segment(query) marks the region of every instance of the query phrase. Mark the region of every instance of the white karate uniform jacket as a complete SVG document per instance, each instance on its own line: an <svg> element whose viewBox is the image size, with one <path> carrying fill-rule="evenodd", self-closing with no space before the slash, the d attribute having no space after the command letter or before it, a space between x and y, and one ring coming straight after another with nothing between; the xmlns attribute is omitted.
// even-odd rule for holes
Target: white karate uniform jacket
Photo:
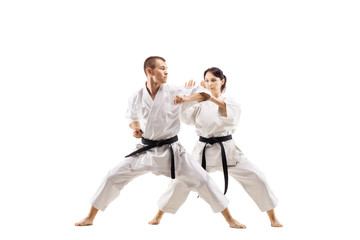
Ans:
<svg viewBox="0 0 360 240"><path fill-rule="evenodd" d="M215 104L210 101L197 104L187 109L181 113L180 118L185 124L195 125L197 135L207 138L216 137L223 137L234 133L239 122L240 114L240 107L238 103L231 98L222 96L219 98L226 103L226 112L224 112ZM220 144L206 144L206 161L207 167L221 166L222 162ZM235 144L235 141L233 139L222 142L226 153L227 162L228 166L235 166L237 162L239 162L241 156L240 151ZM206 143L198 141L195 146L192 155L197 162L201 163L203 149Z"/></svg>

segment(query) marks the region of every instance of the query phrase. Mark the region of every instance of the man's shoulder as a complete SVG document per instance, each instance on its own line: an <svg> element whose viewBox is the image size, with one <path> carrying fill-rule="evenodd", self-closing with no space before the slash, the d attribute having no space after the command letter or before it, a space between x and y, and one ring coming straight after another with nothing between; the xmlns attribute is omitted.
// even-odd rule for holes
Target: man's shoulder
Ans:
<svg viewBox="0 0 360 240"><path fill-rule="evenodd" d="M166 84L162 84L162 88L165 90L171 90L179 88L178 87L172 84L164 83Z"/></svg>
<svg viewBox="0 0 360 240"><path fill-rule="evenodd" d="M163 90L169 92L177 94L183 92L185 89L185 87L175 85L171 84L163 84Z"/></svg>
<svg viewBox="0 0 360 240"><path fill-rule="evenodd" d="M141 88L137 90L132 92L132 93L129 98L129 100L139 99L138 98L140 97L141 98L143 94L143 88Z"/></svg>

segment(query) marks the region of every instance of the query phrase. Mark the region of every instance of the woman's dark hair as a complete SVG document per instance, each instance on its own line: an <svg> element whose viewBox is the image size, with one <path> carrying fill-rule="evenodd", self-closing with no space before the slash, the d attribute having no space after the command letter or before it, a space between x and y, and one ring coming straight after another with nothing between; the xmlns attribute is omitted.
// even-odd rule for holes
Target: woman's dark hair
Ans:
<svg viewBox="0 0 360 240"><path fill-rule="evenodd" d="M222 70L216 67L210 67L212 68L208 68L204 73L204 79L206 74L206 73L210 71L213 75L221 79L222 81L224 78L224 83L221 87L221 92L224 92L226 88L226 84L227 80L226 76L223 74Z"/></svg>

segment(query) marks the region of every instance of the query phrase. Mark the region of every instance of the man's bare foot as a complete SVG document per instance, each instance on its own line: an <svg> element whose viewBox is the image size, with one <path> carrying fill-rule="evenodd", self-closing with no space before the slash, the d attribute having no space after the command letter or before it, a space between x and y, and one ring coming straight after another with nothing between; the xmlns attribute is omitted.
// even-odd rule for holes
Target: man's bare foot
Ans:
<svg viewBox="0 0 360 240"><path fill-rule="evenodd" d="M75 222L75 226L88 226L93 225L93 219L92 219L88 217L87 217L82 220L76 223Z"/></svg>
<svg viewBox="0 0 360 240"><path fill-rule="evenodd" d="M275 215L274 209L270 209L272 210L267 211L267 213L271 222L271 226L274 227L283 227L283 226L278 220Z"/></svg>
<svg viewBox="0 0 360 240"><path fill-rule="evenodd" d="M147 223L151 225L156 225L160 224L161 216L160 218L156 216L152 219L152 220Z"/></svg>
<svg viewBox="0 0 360 240"><path fill-rule="evenodd" d="M156 225L160 224L161 219L164 213L165 212L163 212L160 210L159 210L155 217L150 221L147 223L151 225Z"/></svg>
<svg viewBox="0 0 360 240"><path fill-rule="evenodd" d="M91 206L88 216L82 220L76 223L75 222L75 226L88 226L93 225L93 221L98 212L98 209L92 206Z"/></svg>
<svg viewBox="0 0 360 240"><path fill-rule="evenodd" d="M230 228L235 228L246 229L246 226L240 223L234 219L233 218L226 221L229 223Z"/></svg>
<svg viewBox="0 0 360 240"><path fill-rule="evenodd" d="M283 226L276 218L275 220L271 220L271 226L274 227L283 227Z"/></svg>
<svg viewBox="0 0 360 240"><path fill-rule="evenodd" d="M245 229L246 227L246 226L240 223L233 218L230 213L228 209L229 208L226 208L221 212L225 219L229 224L230 227L233 228Z"/></svg>

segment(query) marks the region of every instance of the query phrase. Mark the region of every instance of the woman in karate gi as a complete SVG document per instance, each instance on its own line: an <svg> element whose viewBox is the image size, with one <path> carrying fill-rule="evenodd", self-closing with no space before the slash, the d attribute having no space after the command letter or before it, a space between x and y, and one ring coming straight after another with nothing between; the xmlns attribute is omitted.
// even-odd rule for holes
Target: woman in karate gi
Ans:
<svg viewBox="0 0 360 240"><path fill-rule="evenodd" d="M133 131L133 136L137 138L141 138L143 145L139 144L136 151L130 154L114 168L109 172L93 197L91 201L91 207L88 216L74 225L81 226L92 225L93 221L99 210L104 211L109 204L119 195L122 188L135 178L149 172L159 175L163 175L181 180L187 187L199 193L199 196L208 202L214 212L221 212L231 227L238 228L244 228L245 226L236 221L231 215L227 207L228 201L224 196L221 191L201 166L196 163L177 140L177 135L180 129L180 122L179 115L181 111L190 107L198 101L203 101L211 98L208 90L199 87L195 88L188 88L171 86L166 84L167 80L167 66L165 60L160 57L149 57L144 64L144 70L147 77L144 87L138 91L129 99L128 106L128 110L126 116Z"/></svg>
<svg viewBox="0 0 360 240"><path fill-rule="evenodd" d="M192 155L194 159L204 166L208 172L218 171L223 171L225 178L225 193L227 188L227 174L233 177L236 181L242 185L245 190L255 202L261 211L267 211L268 216L273 227L283 227L275 215L274 209L278 201L269 186L263 173L245 157L232 139L231 135L235 130L238 124L240 115L240 105L233 99L222 95L226 85L226 77L220 69L215 67L207 69L204 73L204 81L200 84L210 90L212 94L210 101L202 102L189 108L181 114L181 120L188 124L195 125L197 134L201 137L194 147ZM159 201L159 211L149 224L159 224L164 212L175 213L185 201L190 192L184 183L178 180L174 180L169 185L167 190L161 197ZM227 162L227 167L223 168L222 146L225 153L225 158ZM194 86L195 82L191 81L186 86ZM217 138L216 142L208 142Z"/></svg>

